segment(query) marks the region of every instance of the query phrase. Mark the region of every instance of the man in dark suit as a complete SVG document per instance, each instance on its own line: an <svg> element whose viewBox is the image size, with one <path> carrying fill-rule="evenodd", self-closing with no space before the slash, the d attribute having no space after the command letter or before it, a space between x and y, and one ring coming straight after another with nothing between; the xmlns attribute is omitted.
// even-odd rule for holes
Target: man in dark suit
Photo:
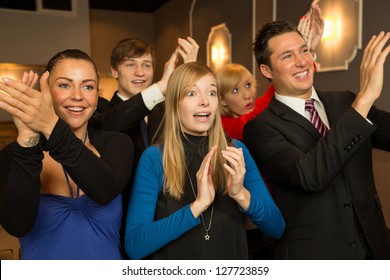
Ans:
<svg viewBox="0 0 390 280"><path fill-rule="evenodd" d="M99 96L98 105L93 118L90 123L93 126L107 130L123 132L129 135L133 141L134 145L134 161L133 168L130 179L122 194L123 210L121 239L123 243L124 232L128 203L135 172L139 159L146 148L151 145L154 137L158 137L159 127L162 121L164 113L164 105L166 85L171 74L175 68L180 56L184 62L196 61L199 48L197 44L191 37L185 39L179 38L177 47L166 64L162 78L157 82L153 84L154 72L156 61L155 52L150 44L142 40L134 38L129 38L121 40L114 48L111 55L111 72L113 77L117 79L118 87L110 101Z"/></svg>
<svg viewBox="0 0 390 280"><path fill-rule="evenodd" d="M280 259L390 259L390 239L375 186L372 167L372 147L390 151L390 114L374 107L373 103L380 96L383 84L383 67L390 48L385 46L390 37L390 33L381 32L378 36L373 36L365 50L362 60L360 90L356 96L350 92L318 92L313 87L313 60L304 39L294 25L282 20L267 24L258 32L253 47L259 68L263 75L274 83L276 93L267 110L247 124L244 130L244 141L251 152L258 166L271 185L275 201L283 213L286 223L286 230L282 238L276 241L275 258ZM317 123L312 124L310 120L310 112L305 110L305 101L313 99ZM315 128L316 124L322 124L321 132Z"/></svg>

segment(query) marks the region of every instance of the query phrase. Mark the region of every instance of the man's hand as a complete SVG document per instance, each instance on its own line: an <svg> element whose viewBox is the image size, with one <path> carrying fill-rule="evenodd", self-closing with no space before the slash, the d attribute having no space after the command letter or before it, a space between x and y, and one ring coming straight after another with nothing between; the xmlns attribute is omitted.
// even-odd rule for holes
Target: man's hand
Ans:
<svg viewBox="0 0 390 280"><path fill-rule="evenodd" d="M167 83L170 76L175 69L177 65L179 60L180 55L183 59L184 63L196 61L198 53L199 47L195 40L188 36L187 39L178 38L178 46L172 54L170 58L165 64L163 75L160 81L157 82L157 86L158 86L163 95L165 95Z"/></svg>
<svg viewBox="0 0 390 280"><path fill-rule="evenodd" d="M377 35L373 36L367 45L364 51L362 61L360 67L360 90L352 106L352 107L364 117L367 117L369 111L376 99L380 96L383 86L384 64L390 51L390 45L384 48L390 37L390 32L386 33L382 31Z"/></svg>

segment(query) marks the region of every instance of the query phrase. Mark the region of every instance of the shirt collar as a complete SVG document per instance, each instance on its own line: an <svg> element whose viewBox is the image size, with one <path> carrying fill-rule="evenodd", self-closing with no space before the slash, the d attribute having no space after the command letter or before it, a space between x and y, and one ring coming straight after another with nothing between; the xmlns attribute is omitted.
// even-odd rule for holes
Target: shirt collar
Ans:
<svg viewBox="0 0 390 280"><path fill-rule="evenodd" d="M118 91L117 93L116 93L118 97L124 101L128 100L129 98L124 96L120 94L119 93Z"/></svg>
<svg viewBox="0 0 390 280"><path fill-rule="evenodd" d="M304 99L297 97L293 97L289 96L281 95L276 92L275 93L275 99L283 103L301 115L305 115L305 99ZM315 90L313 86L312 89L312 93L311 98L314 99L316 104L321 104L322 107L322 103L319 98L318 95Z"/></svg>

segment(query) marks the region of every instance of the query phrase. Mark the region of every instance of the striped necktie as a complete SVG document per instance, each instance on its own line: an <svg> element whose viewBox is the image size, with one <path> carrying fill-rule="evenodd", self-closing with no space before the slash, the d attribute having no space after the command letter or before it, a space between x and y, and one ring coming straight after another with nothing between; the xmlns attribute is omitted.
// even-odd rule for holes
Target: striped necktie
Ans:
<svg viewBox="0 0 390 280"><path fill-rule="evenodd" d="M305 109L309 111L310 115L310 121L323 137L326 135L328 130L326 126L322 121L314 105L314 99L310 99L305 101Z"/></svg>

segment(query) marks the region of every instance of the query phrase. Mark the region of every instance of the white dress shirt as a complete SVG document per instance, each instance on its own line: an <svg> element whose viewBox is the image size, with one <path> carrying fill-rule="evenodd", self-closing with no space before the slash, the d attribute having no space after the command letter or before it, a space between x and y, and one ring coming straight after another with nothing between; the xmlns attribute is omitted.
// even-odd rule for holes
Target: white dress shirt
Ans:
<svg viewBox="0 0 390 280"><path fill-rule="evenodd" d="M305 109L305 101L307 100L298 97L294 97L277 94L275 91L275 98L279 101L283 103L307 119L310 120L310 113L306 110ZM314 106L318 113L322 121L326 126L329 130L330 127L326 112L323 104L319 98L313 86L312 88L312 94L310 98L315 100L314 101Z"/></svg>

